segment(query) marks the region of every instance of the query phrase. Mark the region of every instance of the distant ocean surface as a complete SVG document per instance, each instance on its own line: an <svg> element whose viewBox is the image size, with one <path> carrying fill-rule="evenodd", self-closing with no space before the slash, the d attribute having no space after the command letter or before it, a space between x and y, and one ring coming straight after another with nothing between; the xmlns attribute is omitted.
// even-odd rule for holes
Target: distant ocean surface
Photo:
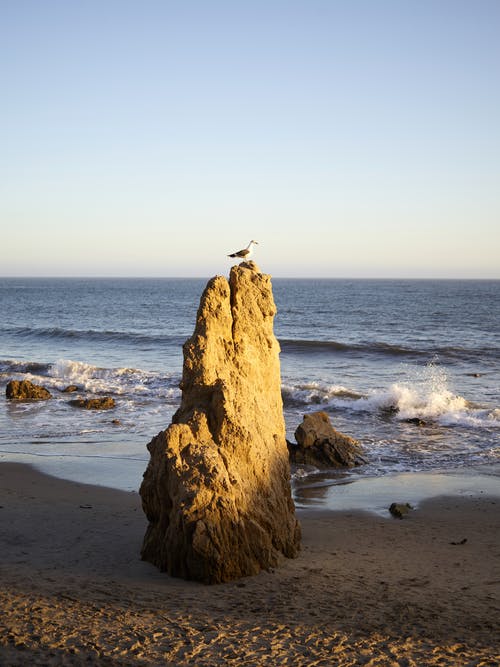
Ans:
<svg viewBox="0 0 500 667"><path fill-rule="evenodd" d="M282 390L288 439L294 440L294 431L306 412L324 409L337 429L362 441L368 464L342 474L349 478L382 476L397 472L461 470L500 462L500 281L352 280L273 279L273 289L278 311L274 328L281 345ZM36 279L0 278L0 382L3 397L9 379L27 379L47 387L55 397L49 401L19 404L0 397L0 460L29 462L54 475L131 490L139 487L148 459L147 442L168 425L179 403L183 342L192 334L199 301L206 279ZM96 412L72 408L67 402L75 396L59 392L71 383L81 388L80 395L113 395L118 406L112 411ZM312 469L293 469L294 478L315 474ZM424 427L406 422L413 417L424 420Z"/></svg>

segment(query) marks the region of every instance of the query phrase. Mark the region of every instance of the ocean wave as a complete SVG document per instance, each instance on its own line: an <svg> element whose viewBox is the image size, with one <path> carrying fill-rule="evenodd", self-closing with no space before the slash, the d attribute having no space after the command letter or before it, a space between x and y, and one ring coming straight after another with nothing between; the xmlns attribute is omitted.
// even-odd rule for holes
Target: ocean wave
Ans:
<svg viewBox="0 0 500 667"><path fill-rule="evenodd" d="M452 391L444 368L435 364L423 366L409 366L406 370L406 379L391 383L384 387L364 392L339 384L326 384L318 381L298 383L283 382L282 394L285 410L304 409L309 408L378 414L382 418L397 421L416 419L445 426L462 426L470 428L498 428L500 424L500 408L487 406L472 402ZM180 374L150 371L134 368L102 368L80 361L60 359L51 364L13 360L0 360L0 371L5 379L27 379L57 392L70 385L76 385L80 391L99 395L110 394L125 400L124 409L133 413L138 406L159 400L172 404L180 400Z"/></svg>
<svg viewBox="0 0 500 667"><path fill-rule="evenodd" d="M282 396L285 407L289 407L314 404L318 405L331 403L335 399L347 400L348 401L361 399L364 395L340 385L329 385L325 386L318 382L312 382L296 385L282 384Z"/></svg>
<svg viewBox="0 0 500 667"><path fill-rule="evenodd" d="M455 394L449 389L447 376L443 368L430 364L422 369L413 369L407 381L391 383L388 387L362 394L340 385L323 385L317 382L297 385L283 385L282 392L285 408L313 406L324 409L345 410L355 412L377 413L401 422L416 419L445 426L461 426L473 428L500 428L500 409L483 406L470 402L466 398Z"/></svg>
<svg viewBox="0 0 500 667"><path fill-rule="evenodd" d="M111 330L83 329L69 329L58 327L33 328L31 327L18 327L16 328L3 329L3 333L13 334L17 337L27 339L31 338L38 339L69 339L102 342L123 342L137 344L142 344L146 343L162 345L171 344L181 346L188 336L184 336L165 334L157 334Z"/></svg>
<svg viewBox="0 0 500 667"><path fill-rule="evenodd" d="M141 395L152 394L158 397L170 397L173 389L177 389L179 378L175 375L130 368L100 368L84 362L60 359L51 366L51 376L60 383L67 384L73 384L93 393L105 393Z"/></svg>
<svg viewBox="0 0 500 667"><path fill-rule="evenodd" d="M8 360L0 360L0 373L4 374L15 373L32 373L42 375L46 374L50 368L51 364L47 363L26 361L11 360L7 359Z"/></svg>
<svg viewBox="0 0 500 667"><path fill-rule="evenodd" d="M75 385L79 390L95 394L110 394L127 397L138 398L142 396L153 396L157 398L173 399L181 395L178 386L180 379L179 375L155 372L132 368L102 368L84 362L65 359L60 359L50 364L40 364L32 362L10 361L0 361L0 368L3 375L13 379L25 379L37 383L41 383L49 389L59 391L70 385Z"/></svg>
<svg viewBox="0 0 500 667"><path fill-rule="evenodd" d="M418 358L447 358L451 360L475 360L479 357L498 357L498 350L493 347L484 346L476 348L469 348L462 346L425 347L419 348L393 344L377 341L369 341L357 343L344 343L336 341L326 340L291 339L280 339L281 348L283 353L323 354L328 352L355 355L367 355Z"/></svg>
<svg viewBox="0 0 500 667"><path fill-rule="evenodd" d="M435 346L423 343L421 347L400 343L400 344L369 340L356 342L344 342L332 340L278 338L283 354L304 354L309 355L332 354L348 355L359 357L365 355L397 358L420 359L438 358L453 361L461 360L475 361L480 358L498 358L498 348L491 346L468 347L464 346ZM135 345L143 345L172 346L180 349L191 333L179 334L133 331L67 328L63 327L29 327L9 327L2 329L2 333L13 335L20 339L47 340L53 341L62 340L102 343L117 343Z"/></svg>
<svg viewBox="0 0 500 667"><path fill-rule="evenodd" d="M361 402L359 407L371 410L390 410L397 420L404 421L411 419L419 419L425 422L434 422L442 426L487 427L500 427L498 410L472 403L462 396L456 394L450 389L447 375L443 367L430 364L420 369L413 369L408 380L391 384L389 388L374 392Z"/></svg>

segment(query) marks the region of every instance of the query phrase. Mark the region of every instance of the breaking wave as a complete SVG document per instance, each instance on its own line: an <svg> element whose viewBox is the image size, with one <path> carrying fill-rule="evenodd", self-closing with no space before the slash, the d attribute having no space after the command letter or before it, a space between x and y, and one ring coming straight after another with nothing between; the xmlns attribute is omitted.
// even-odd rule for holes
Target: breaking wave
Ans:
<svg viewBox="0 0 500 667"><path fill-rule="evenodd" d="M333 404L334 400L346 401L346 405L349 405L351 401L355 401L364 398L362 394L352 391L341 385L333 385L325 386L318 382L313 382L297 385L282 384L282 396L285 407L313 405L322 405Z"/></svg>
<svg viewBox="0 0 500 667"><path fill-rule="evenodd" d="M421 369L413 369L411 377L406 381L392 383L390 386L362 394L340 385L325 386L318 382L298 385L284 385L282 389L284 404L288 408L313 405L327 409L346 410L354 412L378 413L402 421L413 419L437 423L443 426L487 427L500 428L500 408L492 408L471 403L465 398L452 392L444 369L431 364Z"/></svg>
<svg viewBox="0 0 500 667"><path fill-rule="evenodd" d="M417 419L446 426L484 427L495 428L500 427L500 407L474 404L451 390L445 370L440 366L431 363L426 366L408 368L406 380L392 383L387 386L364 392L340 384L330 385L316 381L298 384L282 383L282 395L285 409L298 409L313 405L318 408L354 412L377 413L381 416L401 421ZM180 399L180 374L150 371L134 368L102 368L80 361L60 359L53 363L46 363L12 360L0 360L0 374L6 379L27 379L59 392L69 385L76 385L80 391L96 394L112 394L132 401L144 398L166 399L170 402Z"/></svg>
<svg viewBox="0 0 500 667"><path fill-rule="evenodd" d="M95 394L111 394L131 397L153 395L158 398L172 398L181 394L178 388L180 377L174 374L168 374L132 368L102 368L83 362L64 359L60 359L51 364L43 364L10 360L0 360L0 371L3 375L18 379L26 379L36 383L41 381L48 389L62 390L69 385L75 385L80 390Z"/></svg>

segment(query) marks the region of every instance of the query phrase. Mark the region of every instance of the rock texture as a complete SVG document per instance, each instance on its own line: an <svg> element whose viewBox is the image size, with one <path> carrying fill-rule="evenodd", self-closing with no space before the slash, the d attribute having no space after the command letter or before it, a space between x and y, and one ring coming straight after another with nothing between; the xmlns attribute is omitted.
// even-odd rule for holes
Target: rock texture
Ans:
<svg viewBox="0 0 500 667"><path fill-rule="evenodd" d="M413 508L409 503L392 503L389 508L390 513L396 518L403 519L405 515L409 513Z"/></svg>
<svg viewBox="0 0 500 667"><path fill-rule="evenodd" d="M296 444L288 443L290 458L293 463L312 465L320 468L341 467L353 467L365 463L360 445L358 441L335 430L331 424L329 417L325 412L319 411L305 415L303 421L297 428L295 432Z"/></svg>
<svg viewBox="0 0 500 667"><path fill-rule="evenodd" d="M111 397L100 397L98 398L86 398L88 399L78 398L67 402L74 407L76 407L91 410L104 410L111 409L115 407L115 400Z"/></svg>
<svg viewBox="0 0 500 667"><path fill-rule="evenodd" d="M16 400L46 400L52 397L51 393L46 388L34 384L27 380L18 381L16 380L10 380L6 387L6 398Z"/></svg>
<svg viewBox="0 0 500 667"><path fill-rule="evenodd" d="M70 385L60 390L64 393L73 393L79 391L79 387L76 385Z"/></svg>
<svg viewBox="0 0 500 667"><path fill-rule="evenodd" d="M300 530L291 497L289 465L280 387L279 346L273 332L275 310L270 277L261 273L254 262L244 262L231 269L229 283L224 277L216 276L209 281L201 298L194 334L185 344L181 404L169 427L149 442L150 459L140 491L143 507L149 522L141 553L142 557L172 575L208 583L218 583L250 575L278 564L282 556L296 557L300 543Z"/></svg>

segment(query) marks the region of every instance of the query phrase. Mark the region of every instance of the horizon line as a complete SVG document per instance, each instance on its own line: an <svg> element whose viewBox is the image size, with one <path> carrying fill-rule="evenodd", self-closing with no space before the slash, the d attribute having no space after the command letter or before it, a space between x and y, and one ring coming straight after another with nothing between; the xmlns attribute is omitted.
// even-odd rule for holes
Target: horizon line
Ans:
<svg viewBox="0 0 500 667"><path fill-rule="evenodd" d="M194 276L174 275L93 275L84 274L80 275L0 275L0 279L65 279L69 280L73 279L100 280L155 280L192 280L209 279L213 277L212 275L198 275ZM272 278L286 280L388 280L401 280L424 281L428 280L457 281L500 281L500 277L458 277L454 276L446 277L430 276L426 277L418 276L368 276L364 277L358 276L297 276L275 275L270 274Z"/></svg>

